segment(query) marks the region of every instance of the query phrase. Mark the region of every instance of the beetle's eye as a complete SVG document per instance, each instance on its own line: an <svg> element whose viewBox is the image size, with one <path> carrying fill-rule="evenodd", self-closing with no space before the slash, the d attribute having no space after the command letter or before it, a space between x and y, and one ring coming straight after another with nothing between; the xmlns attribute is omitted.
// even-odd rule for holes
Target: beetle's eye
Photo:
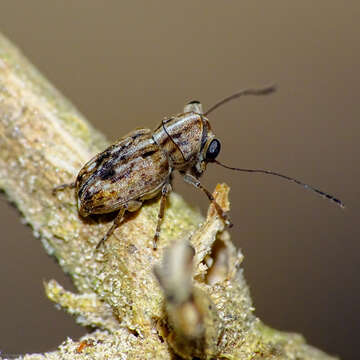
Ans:
<svg viewBox="0 0 360 360"><path fill-rule="evenodd" d="M207 149L206 154L206 160L209 161L214 160L218 155L220 151L221 147L220 141L216 139L213 139Z"/></svg>

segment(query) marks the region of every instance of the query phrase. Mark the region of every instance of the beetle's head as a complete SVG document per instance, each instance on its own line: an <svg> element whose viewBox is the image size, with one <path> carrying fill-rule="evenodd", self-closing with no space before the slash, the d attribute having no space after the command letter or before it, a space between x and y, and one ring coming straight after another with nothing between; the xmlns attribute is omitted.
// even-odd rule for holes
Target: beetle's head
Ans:
<svg viewBox="0 0 360 360"><path fill-rule="evenodd" d="M248 89L242 90L227 97L218 102L204 112L201 103L197 101L192 101L187 104L184 109L184 112L193 112L201 115L203 127L201 146L198 156L195 163L192 168L192 171L197 178L205 171L207 163L212 162L217 162L216 158L220 152L221 148L221 143L215 136L212 131L208 120L206 116L219 107L227 103L228 102L244 95L266 95L275 91L275 86L269 86L259 89Z"/></svg>
<svg viewBox="0 0 360 360"><path fill-rule="evenodd" d="M200 152L196 161L192 168L193 173L197 178L205 171L207 163L213 162L225 168L242 172L266 174L276 176L295 183L309 190L310 190L331 201L343 208L344 206L343 202L334 196L329 194L291 177L270 170L237 168L228 166L216 160L221 148L220 141L215 136L211 130L210 125L206 117L210 113L219 107L226 103L243 95L266 95L275 91L275 86L271 86L259 89L245 89L225 98L218 102L205 112L202 111L202 105L198 102L194 101L188 104L185 109L188 107L190 111L196 112L201 115L203 126L203 133Z"/></svg>
<svg viewBox="0 0 360 360"><path fill-rule="evenodd" d="M206 165L210 162L214 162L216 158L219 154L221 149L221 144L220 142L211 131L210 131L203 147L199 154L198 158L193 168L193 171L197 177L201 176L202 174L206 169Z"/></svg>

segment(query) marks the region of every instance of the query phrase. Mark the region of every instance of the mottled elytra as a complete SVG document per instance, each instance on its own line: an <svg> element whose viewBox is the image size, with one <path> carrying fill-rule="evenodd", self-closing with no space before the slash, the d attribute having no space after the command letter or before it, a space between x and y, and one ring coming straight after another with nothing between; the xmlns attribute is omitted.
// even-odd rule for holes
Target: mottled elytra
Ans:
<svg viewBox="0 0 360 360"><path fill-rule="evenodd" d="M343 207L343 203L334 197L320 190L316 189L293 178L269 170L232 168L222 164L216 160L221 148L221 144L212 131L207 115L220 106L243 95L266 95L276 91L274 86L257 89L246 89L238 92L218 102L207 111L203 112L201 103L197 101L190 101L184 108L184 112L164 120L153 130L143 128L134 130L94 157L84 165L73 183L61 185L55 188L54 192L68 187L76 189L78 209L81 216L85 217L91 214L101 214L119 211L111 227L97 245L96 249L107 240L122 222L126 211L134 212L142 206L143 201L153 198L161 194L160 206L156 228L153 240L153 248L156 249L167 196L171 190L172 175L174 170L178 170L186 182L203 191L215 207L219 215L227 225L232 226L228 215L215 200L212 195L199 181L200 176L204 173L207 164L212 162L233 170L268 174L278 176L294 182L321 195L326 197Z"/></svg>

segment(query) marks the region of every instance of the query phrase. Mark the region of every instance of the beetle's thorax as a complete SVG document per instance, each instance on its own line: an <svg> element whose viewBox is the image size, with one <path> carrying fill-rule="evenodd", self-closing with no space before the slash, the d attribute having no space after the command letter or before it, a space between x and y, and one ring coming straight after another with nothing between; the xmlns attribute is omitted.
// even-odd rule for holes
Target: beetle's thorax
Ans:
<svg viewBox="0 0 360 360"><path fill-rule="evenodd" d="M177 170L184 171L195 166L202 156L201 155L202 150L209 139L209 135L213 137L208 121L203 115L193 112L188 112L163 120L161 124L154 130L153 135L154 140L166 154L172 167Z"/></svg>

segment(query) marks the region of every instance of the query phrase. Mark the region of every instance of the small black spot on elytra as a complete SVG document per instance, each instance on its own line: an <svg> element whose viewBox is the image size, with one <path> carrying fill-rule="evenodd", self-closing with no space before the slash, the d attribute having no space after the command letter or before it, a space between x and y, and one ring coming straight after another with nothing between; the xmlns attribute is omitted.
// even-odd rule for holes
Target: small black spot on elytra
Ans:
<svg viewBox="0 0 360 360"><path fill-rule="evenodd" d="M112 158L116 160L117 162L122 161L127 158L126 152L124 155L124 152L125 148L123 147L124 148L120 148L119 150L112 154Z"/></svg>
<svg viewBox="0 0 360 360"><path fill-rule="evenodd" d="M96 157L96 163L98 167L102 162L105 159L109 157L109 152L110 154L109 150L106 150L104 151L98 155L97 159Z"/></svg>
<svg viewBox="0 0 360 360"><path fill-rule="evenodd" d="M180 132L176 132L178 133L175 133L171 135L172 139L177 139L182 136L182 133Z"/></svg>
<svg viewBox="0 0 360 360"><path fill-rule="evenodd" d="M92 199L90 198L92 198L94 194L89 191L86 191L84 194L84 196L83 201L86 202L90 200Z"/></svg>
<svg viewBox="0 0 360 360"><path fill-rule="evenodd" d="M157 150L152 150L148 151L141 155L144 159L154 154Z"/></svg>
<svg viewBox="0 0 360 360"><path fill-rule="evenodd" d="M112 178L115 174L115 170L111 167L104 167L102 168L101 168L98 175L101 180L106 180Z"/></svg>
<svg viewBox="0 0 360 360"><path fill-rule="evenodd" d="M99 189L94 192L88 191L85 192L83 201L85 202L90 201L95 197L93 196L95 196L101 192L101 189ZM98 197L97 201L98 199L99 201L101 196L96 196Z"/></svg>

